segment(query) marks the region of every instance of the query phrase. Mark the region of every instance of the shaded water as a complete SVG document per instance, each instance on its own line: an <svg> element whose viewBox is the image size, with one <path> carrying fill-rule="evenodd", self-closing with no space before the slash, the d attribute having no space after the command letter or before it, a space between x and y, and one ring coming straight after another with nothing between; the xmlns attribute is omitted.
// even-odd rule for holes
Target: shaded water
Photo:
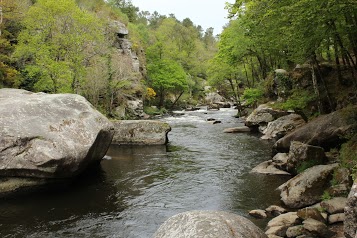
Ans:
<svg viewBox="0 0 357 238"><path fill-rule="evenodd" d="M190 210L223 210L246 216L248 210L267 207L272 204L279 204L279 195L273 190L285 180L281 177L250 174L251 168L261 162L270 158L271 144L251 134L227 134L222 132L224 128L244 125L234 117L235 111L231 109L224 109L220 111L204 111L188 112L185 116L164 118L173 128L169 134L170 144L166 146L112 146L108 153L113 159L103 161L97 171L90 171L71 184L52 191L23 198L0 200L0 237L118 237L123 238L150 237L167 218L178 213ZM212 117L223 122L213 125L205 120ZM266 221L252 220L262 228Z"/></svg>

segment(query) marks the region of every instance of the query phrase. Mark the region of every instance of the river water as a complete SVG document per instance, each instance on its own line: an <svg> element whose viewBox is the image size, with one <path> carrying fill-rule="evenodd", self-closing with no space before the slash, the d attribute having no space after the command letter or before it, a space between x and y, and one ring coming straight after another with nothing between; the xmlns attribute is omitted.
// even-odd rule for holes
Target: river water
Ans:
<svg viewBox="0 0 357 238"><path fill-rule="evenodd" d="M97 170L88 172L70 184L39 194L24 197L0 200L0 237L98 237L143 238L150 237L167 218L178 213L191 210L224 210L248 217L260 227L264 227L266 220L255 220L246 215L249 210L259 208L263 209L272 204L280 205L278 193L274 189L286 180L280 177L251 174L250 169L261 162L270 159L271 143L260 140L257 135L247 134L227 134L222 132L226 128L244 125L239 119L233 117L237 111L230 109L222 109L218 111L209 111L203 110L188 112L181 116L164 118L172 127L169 137L170 143L166 146L112 146L108 152L112 159L103 161ZM207 122L208 117L223 122L217 125Z"/></svg>

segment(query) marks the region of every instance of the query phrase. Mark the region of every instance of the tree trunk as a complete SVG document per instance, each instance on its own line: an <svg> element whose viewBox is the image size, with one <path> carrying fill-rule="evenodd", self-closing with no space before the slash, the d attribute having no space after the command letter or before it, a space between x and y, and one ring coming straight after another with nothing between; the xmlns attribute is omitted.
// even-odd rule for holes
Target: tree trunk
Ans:
<svg viewBox="0 0 357 238"><path fill-rule="evenodd" d="M173 109L175 105L182 95L183 95L184 91L181 91L178 97L176 98L171 107L171 109Z"/></svg>
<svg viewBox="0 0 357 238"><path fill-rule="evenodd" d="M322 111L321 110L322 106L320 93L318 87L316 75L315 71L314 66L312 63L310 66L311 67L311 71L313 84L314 91L316 96L317 96L318 100L318 112L321 114Z"/></svg>

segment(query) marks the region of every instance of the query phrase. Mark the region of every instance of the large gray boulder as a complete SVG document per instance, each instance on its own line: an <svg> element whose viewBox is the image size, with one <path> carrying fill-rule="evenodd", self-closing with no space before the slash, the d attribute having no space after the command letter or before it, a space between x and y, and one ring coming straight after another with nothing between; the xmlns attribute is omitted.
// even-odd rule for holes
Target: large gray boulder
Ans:
<svg viewBox="0 0 357 238"><path fill-rule="evenodd" d="M308 145L300 142L295 141L291 143L291 144L287 161L287 171L291 172L291 173L295 174L299 173L308 168L312 167L316 165L325 164L327 161L327 159L324 152L324 149L320 147Z"/></svg>
<svg viewBox="0 0 357 238"><path fill-rule="evenodd" d="M306 123L303 118L299 115L295 114L288 114L290 115L283 116L273 121L268 123L267 127L263 132L264 135L260 138L263 139L271 139L278 138L278 139L286 135L287 133L292 131L301 126L306 124Z"/></svg>
<svg viewBox="0 0 357 238"><path fill-rule="evenodd" d="M100 113L84 98L78 95L70 94L56 94L32 93L24 90L12 89L0 89L0 176L7 177L56 178L68 178L77 175L91 164L100 162L108 150L114 133L112 123Z"/></svg>
<svg viewBox="0 0 357 238"><path fill-rule="evenodd" d="M153 145L165 145L168 141L167 135L170 130L171 132L171 127L166 123L158 121L150 120L123 120L121 121L113 121L115 132L112 143L115 144L130 144Z"/></svg>
<svg viewBox="0 0 357 238"><path fill-rule="evenodd" d="M321 201L321 197L323 193L330 185L330 180L332 176L333 171L338 167L338 164L331 164L329 165L318 165L310 168L299 174L285 183L279 187L281 199L285 205L291 208L300 208L308 206L316 203Z"/></svg>
<svg viewBox="0 0 357 238"><path fill-rule="evenodd" d="M263 131L262 128L266 129L265 128L269 122L271 122L279 118L288 114L287 112L279 110L274 109L267 104L263 104L258 106L247 118L245 122L245 125L249 127L260 127L260 130Z"/></svg>
<svg viewBox="0 0 357 238"><path fill-rule="evenodd" d="M344 211L345 216L344 227L344 231L346 238L355 238L357 235L357 180L355 180L348 197L347 204Z"/></svg>
<svg viewBox="0 0 357 238"><path fill-rule="evenodd" d="M306 144L318 146L322 147L327 150L330 148L334 148L345 140L345 136L351 132L356 127L354 119L353 121L354 114L357 109L357 105L353 107L347 108L325 115L323 115L298 128L277 141L274 146L274 149L279 152L287 152L289 149L292 141L298 141Z"/></svg>
<svg viewBox="0 0 357 238"><path fill-rule="evenodd" d="M162 224L153 237L156 238L176 238L199 237L209 237L216 238L214 237L235 238L263 238L267 237L260 229L247 219L238 215L221 211L188 211L190 212L181 213L170 218Z"/></svg>

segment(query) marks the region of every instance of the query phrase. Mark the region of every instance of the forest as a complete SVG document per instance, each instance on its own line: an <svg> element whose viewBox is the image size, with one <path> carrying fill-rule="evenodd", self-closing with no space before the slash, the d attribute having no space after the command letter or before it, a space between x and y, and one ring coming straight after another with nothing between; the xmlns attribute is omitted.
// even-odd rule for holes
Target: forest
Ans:
<svg viewBox="0 0 357 238"><path fill-rule="evenodd" d="M305 110L309 117L329 112L355 102L357 85L357 5L354 0L326 1L301 0L297 1L238 0L233 4L225 4L230 21L221 34L215 36L212 28L204 29L187 18L180 21L172 13L168 16L155 12L142 11L129 0L24 0L3 0L0 46L0 87L20 88L36 92L57 93L76 93L84 96L103 113L110 117L116 118L115 108L123 104L130 98L141 98L149 115L155 105L161 112L177 108L182 108L203 103L206 91L217 92L229 101L235 102L238 106L238 115L244 115L244 108L269 100L279 100L277 106L284 109ZM132 51L137 55L141 65L139 73L133 69L130 59L115 47L116 32L112 25L117 20L128 28Z"/></svg>

